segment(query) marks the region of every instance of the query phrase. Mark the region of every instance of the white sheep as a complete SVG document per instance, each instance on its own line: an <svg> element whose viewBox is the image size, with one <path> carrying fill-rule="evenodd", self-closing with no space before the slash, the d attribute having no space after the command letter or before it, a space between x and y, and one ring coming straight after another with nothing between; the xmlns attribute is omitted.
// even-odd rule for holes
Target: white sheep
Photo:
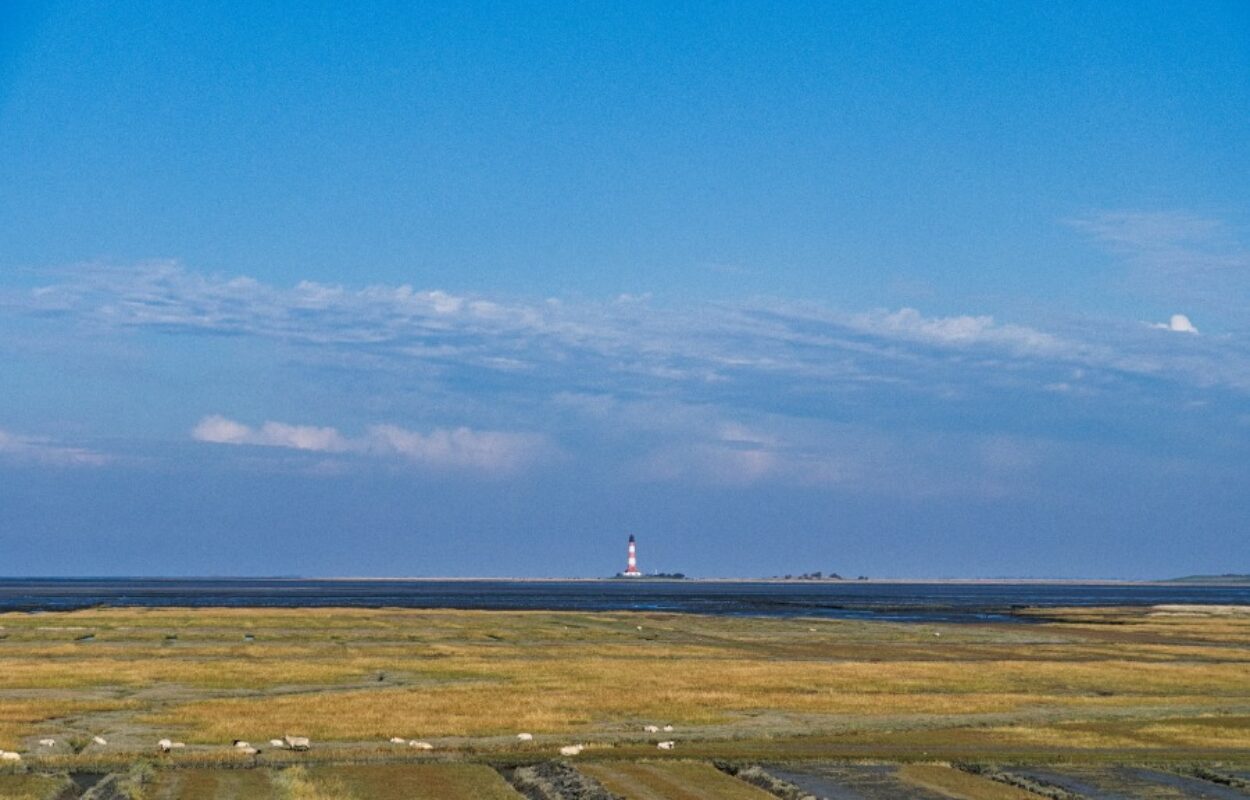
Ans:
<svg viewBox="0 0 1250 800"><path fill-rule="evenodd" d="M18 753L9 751L0 751L0 760L14 762L21 761L22 756Z"/></svg>
<svg viewBox="0 0 1250 800"><path fill-rule="evenodd" d="M246 749L252 747L248 742L241 740L233 740L232 744L235 748L240 749Z"/></svg>
<svg viewBox="0 0 1250 800"><path fill-rule="evenodd" d="M409 746L418 750L429 751L434 749L433 745L427 742L418 740L412 740L408 742Z"/></svg>
<svg viewBox="0 0 1250 800"><path fill-rule="evenodd" d="M533 741L534 737L531 733L524 732L516 734L516 738L520 741L525 742L529 742Z"/></svg>
<svg viewBox="0 0 1250 800"><path fill-rule="evenodd" d="M403 744L407 741L401 737L392 737L388 740L393 744Z"/></svg>
<svg viewBox="0 0 1250 800"><path fill-rule="evenodd" d="M560 755L565 756L578 756L585 746L581 744L572 745L562 746L559 751Z"/></svg>
<svg viewBox="0 0 1250 800"><path fill-rule="evenodd" d="M658 748L664 750L672 750L675 746L675 742L671 740L659 742L657 745Z"/></svg>
<svg viewBox="0 0 1250 800"><path fill-rule="evenodd" d="M107 740L97 734L92 740L95 744L100 745L107 745Z"/></svg>
<svg viewBox="0 0 1250 800"><path fill-rule="evenodd" d="M172 739L164 738L159 740L157 744L159 749L163 752L168 752L172 749L173 745Z"/></svg>
<svg viewBox="0 0 1250 800"><path fill-rule="evenodd" d="M293 750L306 750L310 749L310 741L308 737L303 737L287 735L284 739L286 746Z"/></svg>
<svg viewBox="0 0 1250 800"><path fill-rule="evenodd" d="M39 740L39 745L46 747L50 747L55 746L57 740L50 738L46 738Z"/></svg>
<svg viewBox="0 0 1250 800"><path fill-rule="evenodd" d="M662 731L667 732L673 732L674 730L674 726L670 724L668 724L664 726L663 727Z"/></svg>
<svg viewBox="0 0 1250 800"><path fill-rule="evenodd" d="M269 744L273 747L281 748L285 746L285 742L281 739L270 739Z"/></svg>
<svg viewBox="0 0 1250 800"><path fill-rule="evenodd" d="M659 731L659 727L655 725L648 725L644 727L644 731L648 733L655 733Z"/></svg>

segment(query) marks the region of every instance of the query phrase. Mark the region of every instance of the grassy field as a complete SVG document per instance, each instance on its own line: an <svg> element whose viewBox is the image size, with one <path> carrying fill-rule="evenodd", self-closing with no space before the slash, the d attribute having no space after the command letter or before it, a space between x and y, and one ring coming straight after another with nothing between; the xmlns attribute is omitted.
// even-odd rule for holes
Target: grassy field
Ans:
<svg viewBox="0 0 1250 800"><path fill-rule="evenodd" d="M170 770L159 773L153 783L145 788L144 800L190 800L194 798L206 800L233 798L253 798L257 800L279 800L280 796L268 771L260 770L189 769L185 770Z"/></svg>
<svg viewBox="0 0 1250 800"><path fill-rule="evenodd" d="M474 800L522 800L520 795L508 786L498 772L486 766L474 764L419 764L415 765L348 766L319 767L311 771L314 780L327 787L337 787L337 793L327 794L339 800Z"/></svg>
<svg viewBox="0 0 1250 800"><path fill-rule="evenodd" d="M97 609L74 612L0 615L0 748L22 751L26 763L62 767L114 764L144 753L162 763L247 765L250 760L231 751L231 739L262 745L287 733L314 738L310 754L264 752L263 764L327 760L534 759L552 756L560 745L580 740L589 746L582 758L659 756L644 724L673 724L677 757L876 756L899 759L1077 755L1083 758L1243 759L1250 748L1250 613L1229 609L1156 608L1051 610L1030 625L949 625L708 617L661 614L433 611L340 609ZM186 749L158 758L154 743L163 736L187 742ZM392 736L432 741L432 755L386 741ZM519 730L536 734L532 745L516 741Z"/></svg>
<svg viewBox="0 0 1250 800"><path fill-rule="evenodd" d="M899 769L899 776L906 782L947 795L972 800L1037 800L1037 795L1020 789L942 765L920 764L908 764Z"/></svg>
<svg viewBox="0 0 1250 800"><path fill-rule="evenodd" d="M522 800L521 796L509 787L499 773L485 766L469 764L428 765L319 766L313 767L295 766L281 770L257 769L194 769L161 771L153 782L142 787L142 800L325 800ZM0 786L0 797L9 797Z"/></svg>
<svg viewBox="0 0 1250 800"><path fill-rule="evenodd" d="M69 779L61 776L48 776L33 774L0 774L0 798L7 800L51 800L60 796L63 790L70 785Z"/></svg>
<svg viewBox="0 0 1250 800"><path fill-rule="evenodd" d="M581 770L597 780L608 790L629 800L771 800L773 795L722 773L709 764L687 761L655 762L599 763L582 766Z"/></svg>

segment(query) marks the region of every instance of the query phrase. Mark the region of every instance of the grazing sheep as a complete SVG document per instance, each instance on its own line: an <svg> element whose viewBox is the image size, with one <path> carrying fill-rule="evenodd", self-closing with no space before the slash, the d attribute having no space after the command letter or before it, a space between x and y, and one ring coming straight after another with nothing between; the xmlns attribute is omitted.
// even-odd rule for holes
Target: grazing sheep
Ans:
<svg viewBox="0 0 1250 800"><path fill-rule="evenodd" d="M21 760L21 756L19 753L8 751L0 751L0 760L15 762Z"/></svg>
<svg viewBox="0 0 1250 800"><path fill-rule="evenodd" d="M659 731L659 727L655 725L648 725L644 727L644 731L648 733L655 733Z"/></svg>
<svg viewBox="0 0 1250 800"><path fill-rule="evenodd" d="M100 745L107 745L107 740L100 736L95 735L92 740L95 744Z"/></svg>
<svg viewBox="0 0 1250 800"><path fill-rule="evenodd" d="M290 749L300 751L305 751L310 749L310 740L306 737L293 736L287 735L284 739L286 746Z"/></svg>
<svg viewBox="0 0 1250 800"><path fill-rule="evenodd" d="M517 734L516 737L519 741L525 742L529 742L533 741L534 737L531 733L522 732Z"/></svg>
<svg viewBox="0 0 1250 800"><path fill-rule="evenodd" d="M163 752L167 753L171 750L173 746L173 742L169 739L165 738L158 741L157 745L159 749Z"/></svg>
<svg viewBox="0 0 1250 800"><path fill-rule="evenodd" d="M412 740L408 742L409 746L418 750L429 751L434 749L433 745L424 741Z"/></svg>
<svg viewBox="0 0 1250 800"><path fill-rule="evenodd" d="M664 750L672 750L675 746L675 742L671 740L659 742L657 745L658 748Z"/></svg>
<svg viewBox="0 0 1250 800"><path fill-rule="evenodd" d="M562 746L559 751L560 755L565 756L578 756L585 746L586 745L578 744L576 745L572 745Z"/></svg>
<svg viewBox="0 0 1250 800"><path fill-rule="evenodd" d="M39 742L40 746L49 747L55 746L57 740L50 738L40 739Z"/></svg>
<svg viewBox="0 0 1250 800"><path fill-rule="evenodd" d="M285 746L285 742L281 739L272 739L268 741L272 747L280 748Z"/></svg>
<svg viewBox="0 0 1250 800"><path fill-rule="evenodd" d="M663 731L666 732L673 732L674 730L674 726L670 724L663 726Z"/></svg>
<svg viewBox="0 0 1250 800"><path fill-rule="evenodd" d="M251 747L251 746L248 742L241 740L233 740L232 744L235 748L244 749Z"/></svg>

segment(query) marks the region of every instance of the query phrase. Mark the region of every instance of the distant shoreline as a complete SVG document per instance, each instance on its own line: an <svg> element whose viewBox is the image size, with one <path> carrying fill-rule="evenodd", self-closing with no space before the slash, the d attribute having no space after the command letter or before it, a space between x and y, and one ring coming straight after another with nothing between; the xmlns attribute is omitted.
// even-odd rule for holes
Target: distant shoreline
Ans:
<svg viewBox="0 0 1250 800"><path fill-rule="evenodd" d="M1143 586L1250 586L1250 579L1206 577L1158 579L1074 578L916 578L898 577L832 580L824 579L746 578L738 577L691 577L681 578L645 577L636 579L613 577L417 576L0 576L0 581L132 581L177 582L192 581L215 582L244 581L293 582L313 581L330 583L365 582L422 583L483 583L494 582L542 584L549 583L598 583L652 585L659 583L690 584L748 584L806 586L898 585L1002 585Z"/></svg>
<svg viewBox="0 0 1250 800"><path fill-rule="evenodd" d="M167 607L326 607L573 611L645 611L721 615L800 616L898 621L1020 622L1013 609L1036 607L1184 604L1250 605L1250 587L1160 582L990 579L821 581L796 579L707 579L653 580L617 579L375 577L287 578L104 578L0 580L0 610L41 611L104 606Z"/></svg>
<svg viewBox="0 0 1250 800"><path fill-rule="evenodd" d="M892 585L1092 585L1194 586L1209 585L1231 586L1250 585L1250 580L1221 582L1212 580L1159 579L1009 578L878 578L834 580L810 579L710 577L676 579L664 578L623 579L610 577L598 578L470 577L356 577L344 576L323 578L309 577L288 579L294 580L427 582L500 582L533 583L607 582L627 584L636 579L640 584L671 583L765 584L774 585L822 585L841 586L865 584Z"/></svg>

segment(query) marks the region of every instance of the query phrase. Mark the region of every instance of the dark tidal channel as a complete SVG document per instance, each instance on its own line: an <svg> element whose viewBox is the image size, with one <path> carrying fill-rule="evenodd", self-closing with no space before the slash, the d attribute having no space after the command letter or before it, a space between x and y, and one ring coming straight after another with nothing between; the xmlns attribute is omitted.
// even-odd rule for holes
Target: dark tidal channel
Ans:
<svg viewBox="0 0 1250 800"><path fill-rule="evenodd" d="M0 611L59 611L99 606L166 607L247 607L270 608L331 607L584 611L644 611L750 616L861 619L919 622L987 622L1026 621L1013 613L1021 609L1069 606L1144 606L1160 604L1250 604L1250 587L1170 584L1046 583L877 583L873 582L787 583L684 581L334 580L310 579L177 579L79 578L71 579L0 579Z"/></svg>

